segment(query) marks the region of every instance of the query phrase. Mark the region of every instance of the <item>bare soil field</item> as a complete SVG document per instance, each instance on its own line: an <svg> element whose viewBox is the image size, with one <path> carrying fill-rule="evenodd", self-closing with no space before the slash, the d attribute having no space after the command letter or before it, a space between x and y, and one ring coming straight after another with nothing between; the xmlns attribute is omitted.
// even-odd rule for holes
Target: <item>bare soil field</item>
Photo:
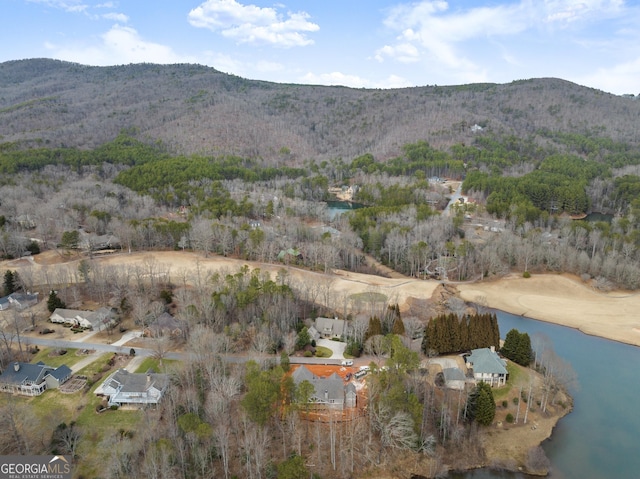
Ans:
<svg viewBox="0 0 640 479"><path fill-rule="evenodd" d="M636 292L622 291L602 292L595 289L575 276L565 274L559 275L552 274L534 275L529 279L514 274L495 281L456 285L462 299L473 302L482 297L488 306L514 314L575 328L585 333L633 345L640 346L640 295Z"/></svg>
<svg viewBox="0 0 640 479"><path fill-rule="evenodd" d="M497 280L470 283L450 284L456 287L461 298L470 302L483 301L487 306L515 314L576 328L588 334L640 346L640 294L626 291L600 292L573 275L547 274L535 275L526 279L514 274ZM330 307L342 307L353 294L372 292L384 294L390 302L398 303L403 311L407 311L415 300L430 300L441 282L433 280L420 280L396 274L391 278L336 270L329 274L314 272L291 266L252 262L217 256L204 257L191 252L161 252L121 253L94 259L104 265L143 266L150 261L169 271L172 281L178 284L198 267L202 270L234 272L244 265L275 274L282 270L286 270L292 283L316 283L327 290L327 294L318 294L318 301ZM56 268L76 269L81 257L69 256L56 251L48 251L33 258L2 262L0 268L17 270L30 269L34 273L55 274Z"/></svg>

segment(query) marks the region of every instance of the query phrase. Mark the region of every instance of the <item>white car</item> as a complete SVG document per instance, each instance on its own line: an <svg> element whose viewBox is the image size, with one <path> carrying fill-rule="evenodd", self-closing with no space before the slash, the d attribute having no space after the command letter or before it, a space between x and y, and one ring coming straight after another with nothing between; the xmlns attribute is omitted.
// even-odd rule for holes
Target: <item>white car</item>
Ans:
<svg viewBox="0 0 640 479"><path fill-rule="evenodd" d="M353 360L347 359L343 360L342 359L341 365L344 366L353 366Z"/></svg>
<svg viewBox="0 0 640 479"><path fill-rule="evenodd" d="M370 367L368 366L360 366L360 371L370 371Z"/></svg>

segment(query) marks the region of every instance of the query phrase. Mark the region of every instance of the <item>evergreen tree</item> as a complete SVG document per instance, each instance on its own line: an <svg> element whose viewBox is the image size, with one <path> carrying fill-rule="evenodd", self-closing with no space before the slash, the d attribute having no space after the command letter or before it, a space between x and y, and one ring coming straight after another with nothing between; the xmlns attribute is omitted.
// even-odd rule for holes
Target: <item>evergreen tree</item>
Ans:
<svg viewBox="0 0 640 479"><path fill-rule="evenodd" d="M368 329L365 338L365 340L372 336L378 335L382 335L383 328L380 319L376 316L370 317Z"/></svg>
<svg viewBox="0 0 640 479"><path fill-rule="evenodd" d="M486 426L490 425L495 417L496 410L496 406L491 386L484 382L480 382L477 387L478 391L476 402L475 419L479 424Z"/></svg>
<svg viewBox="0 0 640 479"><path fill-rule="evenodd" d="M6 270L4 277L4 283L3 296L7 296L12 293L17 291L17 279L18 277L17 272L13 272L10 270Z"/></svg>
<svg viewBox="0 0 640 479"><path fill-rule="evenodd" d="M49 296L47 303L47 307L48 311L52 313L58 308L66 308L66 304L58 297L56 292L53 290L51 290Z"/></svg>
<svg viewBox="0 0 640 479"><path fill-rule="evenodd" d="M301 331L298 333L296 341L296 349L298 350L302 349L306 346L311 343L311 338L309 334L307 327L303 327Z"/></svg>
<svg viewBox="0 0 640 479"><path fill-rule="evenodd" d="M403 324L402 318L398 315L395 320L393 324L392 333L396 335L400 335L400 336L404 335L405 331L404 322Z"/></svg>
<svg viewBox="0 0 640 479"><path fill-rule="evenodd" d="M532 356L532 350L530 338L527 333L521 333L516 329L512 329L507 334L503 345L500 351L507 358L523 366L527 366L530 364Z"/></svg>

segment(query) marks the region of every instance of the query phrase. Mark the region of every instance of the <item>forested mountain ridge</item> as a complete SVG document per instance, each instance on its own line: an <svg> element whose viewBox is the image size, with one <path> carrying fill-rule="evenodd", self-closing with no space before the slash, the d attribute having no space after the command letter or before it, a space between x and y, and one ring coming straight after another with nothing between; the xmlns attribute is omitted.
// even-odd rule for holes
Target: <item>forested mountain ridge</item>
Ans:
<svg viewBox="0 0 640 479"><path fill-rule="evenodd" d="M458 86L435 86L382 90L284 84L242 79L205 66L140 64L108 67L92 67L49 59L34 59L0 63L0 143L15 142L35 146L94 148L114 138L123 130L136 131L138 138L152 142L159 141L176 154L230 154L283 161L292 164L311 159L351 158L368 152L381 159L397 156L405 144L425 139L437 149L472 142L474 135L470 127L477 124L492 135L525 137L541 130L599 136L632 145L640 145L640 133L636 127L640 118L640 101L633 97L617 96L557 79L537 79L517 81L507 84L477 84Z"/></svg>

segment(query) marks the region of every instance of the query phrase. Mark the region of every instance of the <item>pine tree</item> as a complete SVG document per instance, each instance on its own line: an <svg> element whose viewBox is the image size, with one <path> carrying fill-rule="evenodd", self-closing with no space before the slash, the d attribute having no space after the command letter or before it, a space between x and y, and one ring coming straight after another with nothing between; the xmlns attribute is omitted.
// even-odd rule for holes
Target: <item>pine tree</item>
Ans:
<svg viewBox="0 0 640 479"><path fill-rule="evenodd" d="M370 317L368 329L365 338L367 339L370 337L377 335L381 335L383 330L381 320L376 316Z"/></svg>
<svg viewBox="0 0 640 479"><path fill-rule="evenodd" d="M496 406L492 390L490 385L484 382L480 382L477 387L478 392L475 407L475 420L480 424L486 426L490 425L495 417L496 410Z"/></svg>
<svg viewBox="0 0 640 479"><path fill-rule="evenodd" d="M404 322L403 324L402 318L398 315L394 321L392 331L393 334L400 335L404 335L405 331Z"/></svg>
<svg viewBox="0 0 640 479"><path fill-rule="evenodd" d="M51 290L49 296L47 303L47 307L48 311L52 313L58 308L66 308L66 304L58 297L56 292L53 290Z"/></svg>
<svg viewBox="0 0 640 479"><path fill-rule="evenodd" d="M4 292L3 296L7 296L16 291L17 291L17 285L16 287L17 279L17 272L13 272L10 270L6 270L4 277Z"/></svg>

